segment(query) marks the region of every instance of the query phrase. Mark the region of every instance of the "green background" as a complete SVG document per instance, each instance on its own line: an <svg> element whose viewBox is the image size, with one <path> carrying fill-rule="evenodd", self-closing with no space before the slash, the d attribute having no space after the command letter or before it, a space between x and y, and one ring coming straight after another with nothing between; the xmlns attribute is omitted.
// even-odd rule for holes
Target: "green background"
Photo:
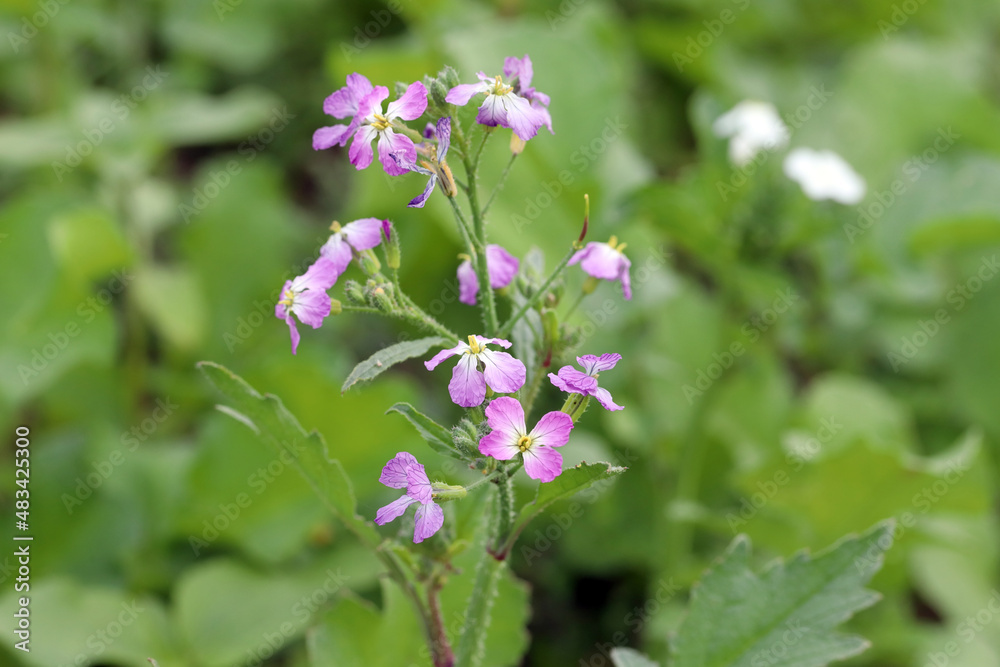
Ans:
<svg viewBox="0 0 1000 667"><path fill-rule="evenodd" d="M624 303L616 286L604 284L572 316L586 337L580 353L622 352L625 360L601 378L625 411L590 409L564 453L568 464L601 458L631 467L618 481L555 508L525 531L510 563L523 584L507 582L495 610L488 665L601 665L607 644L629 644L662 661L683 612L687 588L740 531L753 538L758 566L804 547L817 549L893 515L903 523L884 569L872 582L885 599L849 623L874 643L853 665L922 666L951 642L959 649L948 665L1000 666L1000 622L987 606L998 585L997 444L1000 433L1000 281L994 280L1000 239L1000 7L976 0L839 2L768 0L491 3L186 0L6 2L0 16L0 432L4 433L3 536L13 530L14 428L30 426L33 648L28 656L12 649L13 556L0 556L2 662L20 665L197 665L308 665L305 627L319 622L333 629L311 635L317 644L341 632L362 646L365 664L398 665L417 652L419 634L401 599L381 588L377 566L325 512L307 487L242 425L213 409L218 397L193 366L203 358L225 364L262 391L278 394L306 428L320 430L354 482L361 513L369 517L396 495L376 482L383 463L401 449L413 450L441 480L464 484L475 479L428 450L389 405L407 400L446 424L460 415L445 393L446 376L411 362L342 397L339 385L357 362L409 332L369 315L331 317L290 355L287 328L272 316L276 290L314 257L332 219L391 217L403 241L403 284L429 310L453 297L459 238L440 194L422 210L404 206L424 185L418 176L388 178L377 165L357 173L343 151L312 151L311 132L328 123L321 101L356 70L381 85L413 81L450 63L468 83L479 69L498 74L504 56L532 55L536 88L550 95L555 132L532 139L490 212L490 238L521 257L537 245L553 264L579 232L584 192L591 198L590 240L627 240L636 297ZM791 145L835 149L867 180L869 194L857 208L809 201L782 173L779 154L764 157L750 175L734 170L710 123L743 98L771 101L792 126ZM507 161L506 134L486 147L484 184L493 183ZM477 329L476 310L450 304L441 319L458 332ZM130 604L141 609L114 640L101 640ZM346 590L295 606L331 581L337 572ZM457 575L451 605L461 607L466 579ZM567 303L583 283L575 271L567 279ZM549 388L540 403L557 410L560 397ZM942 150L933 147L941 133L958 136ZM769 310L790 293L787 312Z"/></svg>

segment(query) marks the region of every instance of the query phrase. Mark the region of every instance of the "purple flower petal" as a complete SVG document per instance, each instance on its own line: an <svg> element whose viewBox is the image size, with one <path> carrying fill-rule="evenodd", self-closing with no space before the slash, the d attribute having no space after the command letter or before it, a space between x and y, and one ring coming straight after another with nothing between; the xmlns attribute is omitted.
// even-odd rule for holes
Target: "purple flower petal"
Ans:
<svg viewBox="0 0 1000 667"><path fill-rule="evenodd" d="M312 143L314 150L321 150L330 148L334 146L344 146L354 130L354 126L344 125L335 125L317 129L314 133Z"/></svg>
<svg viewBox="0 0 1000 667"><path fill-rule="evenodd" d="M397 518L403 514L409 506L417 501L407 495L404 495L391 503L379 509L376 514L375 523L379 525L383 525Z"/></svg>
<svg viewBox="0 0 1000 667"><path fill-rule="evenodd" d="M608 243L600 242L591 242L582 250L577 253L570 261L571 265L579 261L583 270L588 274L596 278L608 280L616 280L620 277L623 254L612 248Z"/></svg>
<svg viewBox="0 0 1000 667"><path fill-rule="evenodd" d="M352 249L343 235L343 232L337 232L330 236L328 240L321 248L321 255L327 258L339 273L343 273L347 268L352 260L353 254Z"/></svg>
<svg viewBox="0 0 1000 667"><path fill-rule="evenodd" d="M469 344L460 342L455 347L442 350L429 360L424 362L425 368L429 371L431 371L444 360L461 353L469 349Z"/></svg>
<svg viewBox="0 0 1000 667"><path fill-rule="evenodd" d="M407 468L407 495L423 503L431 502L433 494L431 484L427 476L423 465L417 464Z"/></svg>
<svg viewBox="0 0 1000 667"><path fill-rule="evenodd" d="M347 76L347 85L331 94L324 102L323 109L325 113L339 119L345 118L357 114L359 101L373 90L371 82L365 77L357 72Z"/></svg>
<svg viewBox="0 0 1000 667"><path fill-rule="evenodd" d="M578 363L583 367L587 375L594 375L599 372L613 369L622 356L617 353L606 353L599 356L593 355L583 355L576 358Z"/></svg>
<svg viewBox="0 0 1000 667"><path fill-rule="evenodd" d="M507 120L507 108L504 103L505 97L492 94L488 94L483 103L479 108L476 119L477 123L488 126L496 126L509 127Z"/></svg>
<svg viewBox="0 0 1000 667"><path fill-rule="evenodd" d="M477 94L486 92L490 89L490 85L484 80L479 83L471 84L461 84L452 88L446 95L446 102L460 106L467 104L472 97Z"/></svg>
<svg viewBox="0 0 1000 667"><path fill-rule="evenodd" d="M437 176L431 172L424 190L423 190L421 194L411 200L407 206L413 208L422 208L433 191L437 183Z"/></svg>
<svg viewBox="0 0 1000 667"><path fill-rule="evenodd" d="M436 139L436 132L435 125L429 122L428 122L423 130L422 135L425 139ZM441 121L439 118L439 124Z"/></svg>
<svg viewBox="0 0 1000 667"><path fill-rule="evenodd" d="M297 352L297 348L300 341L300 337L294 317L289 313L285 318L285 320L290 329L291 349L294 356Z"/></svg>
<svg viewBox="0 0 1000 667"><path fill-rule="evenodd" d="M499 431L493 431L485 436L480 440L478 448L481 454L492 457L498 460L509 460L517 456L520 452L517 442L519 436L510 437L507 433Z"/></svg>
<svg viewBox="0 0 1000 667"><path fill-rule="evenodd" d="M315 329L320 327L324 319L331 313L331 301L329 295L323 290L308 289L294 296L294 303L291 310L303 324L307 324Z"/></svg>
<svg viewBox="0 0 1000 667"><path fill-rule="evenodd" d="M391 224L389 219L383 219L382 222L382 231L386 242L391 241Z"/></svg>
<svg viewBox="0 0 1000 667"><path fill-rule="evenodd" d="M513 440L516 448L516 442L519 437L526 434L525 417L523 409L519 401L511 397L500 397L495 399L486 407L485 414L488 424L492 430L491 433L499 433L509 440Z"/></svg>
<svg viewBox="0 0 1000 667"><path fill-rule="evenodd" d="M437 153L436 151L437 160L440 164L444 160L450 147L451 121L451 117L444 117L438 120L435 132L438 140Z"/></svg>
<svg viewBox="0 0 1000 667"><path fill-rule="evenodd" d="M393 153L402 153L406 162L415 162L417 156L416 149L411 139L404 135L396 133L389 128L379 133L378 146L379 158L385 171L390 175L396 176L405 174L409 171L391 157Z"/></svg>
<svg viewBox="0 0 1000 667"><path fill-rule="evenodd" d="M562 456L556 449L534 445L524 453L524 468L527 475L544 483L551 482L562 473Z"/></svg>
<svg viewBox="0 0 1000 667"><path fill-rule="evenodd" d="M479 285L478 278L471 264L471 260L464 260L459 266L457 270L457 277L459 285L459 302L472 306L476 305L476 300L479 289Z"/></svg>
<svg viewBox="0 0 1000 667"><path fill-rule="evenodd" d="M376 247L380 244L382 237L383 220L373 217L356 220L343 226L341 233L348 244L356 251L361 251Z"/></svg>
<svg viewBox="0 0 1000 667"><path fill-rule="evenodd" d="M407 484L407 470L414 466L419 465L415 457L411 454L407 452L399 452L394 458L387 462L382 471L379 481L386 486L397 489L406 488Z"/></svg>
<svg viewBox="0 0 1000 667"><path fill-rule="evenodd" d="M449 385L449 393L454 403L462 407L474 407L480 405L486 397L486 381L483 374L477 370L477 355L467 354L461 357L453 371L452 379Z"/></svg>
<svg viewBox="0 0 1000 667"><path fill-rule="evenodd" d="M623 255L622 258L623 260L619 276L625 300L630 300L632 297L632 293L630 281L630 269L631 263L629 259Z"/></svg>
<svg viewBox="0 0 1000 667"><path fill-rule="evenodd" d="M506 79L511 80L516 77L518 78L518 84L520 89L529 88L533 77L533 66L530 58L527 54L521 59L514 57L505 57L503 72Z"/></svg>
<svg viewBox="0 0 1000 667"><path fill-rule="evenodd" d="M533 107L529 101L513 93L502 96L506 103L506 123L502 123L503 127L508 127L524 141L528 141L536 135L539 128L545 123L545 119L539 111Z"/></svg>
<svg viewBox="0 0 1000 667"><path fill-rule="evenodd" d="M598 384L597 380L589 374L579 371L568 365L563 367L559 370L557 375L549 374L552 383L560 389L569 393L578 393L586 395L590 395L597 388Z"/></svg>
<svg viewBox="0 0 1000 667"><path fill-rule="evenodd" d="M532 451L537 447L560 447L567 443L574 425L571 417L566 413L559 411L553 411L544 415L528 435L532 438Z"/></svg>
<svg viewBox="0 0 1000 667"><path fill-rule="evenodd" d="M359 101L357 115L362 119L368 119L373 114L381 111L383 101L388 98L389 94L388 88L384 86L375 86L371 92L366 95Z"/></svg>
<svg viewBox="0 0 1000 667"><path fill-rule="evenodd" d="M407 171L411 171L430 176L434 176L434 172L416 163L412 157L405 150L390 152L390 157L402 168Z"/></svg>
<svg viewBox="0 0 1000 667"><path fill-rule="evenodd" d="M511 283L519 268L519 260L498 244L489 244L486 248L487 267L492 288L497 289L505 287Z"/></svg>
<svg viewBox="0 0 1000 667"><path fill-rule="evenodd" d="M593 395L600 403L604 408L610 411L614 411L623 409L623 406L617 405L613 400L609 391L599 387L594 390Z"/></svg>
<svg viewBox="0 0 1000 667"><path fill-rule="evenodd" d="M415 517L414 543L419 543L435 534L443 525L444 517L443 509L436 503L431 502L422 505L417 509Z"/></svg>
<svg viewBox="0 0 1000 667"><path fill-rule="evenodd" d="M307 270L301 277L300 287L316 290L324 290L328 289L334 285L342 271L338 270L335 264L321 255ZM300 278L293 282L293 289L297 282Z"/></svg>
<svg viewBox="0 0 1000 667"><path fill-rule="evenodd" d="M486 338L482 336L476 335L475 337L480 345L493 344L499 345L505 349L509 349L512 344L510 341L504 339L496 338Z"/></svg>
<svg viewBox="0 0 1000 667"><path fill-rule="evenodd" d="M371 163L374 156L374 152L370 142L379 134L371 125L365 125L360 127L355 134L348 153L350 162L359 170L367 168Z"/></svg>
<svg viewBox="0 0 1000 667"><path fill-rule="evenodd" d="M427 90L422 82L417 81L411 84L400 98L388 105L386 115L387 119L401 118L407 121L411 121L420 117L425 111L427 104Z"/></svg>
<svg viewBox="0 0 1000 667"><path fill-rule="evenodd" d="M526 369L523 363L506 352L485 350L477 355L484 365L485 382L497 393L510 393L518 391L525 384L526 374Z"/></svg>

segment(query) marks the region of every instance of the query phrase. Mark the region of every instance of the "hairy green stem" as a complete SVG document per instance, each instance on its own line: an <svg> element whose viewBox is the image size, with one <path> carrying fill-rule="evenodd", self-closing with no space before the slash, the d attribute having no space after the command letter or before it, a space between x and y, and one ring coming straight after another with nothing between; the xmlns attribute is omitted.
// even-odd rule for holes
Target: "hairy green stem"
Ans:
<svg viewBox="0 0 1000 667"><path fill-rule="evenodd" d="M464 163L468 180L468 187L466 192L473 218L473 235L475 242L474 248L477 258L477 262L475 267L480 288L480 303L485 329L486 337L496 337L499 325L496 311L495 296L489 277L486 254L487 237L485 227L485 218L479 205L478 184L478 169L481 156L486 143L492 131L486 129L475 154L471 159L466 158Z"/></svg>
<svg viewBox="0 0 1000 667"><path fill-rule="evenodd" d="M427 587L428 604L430 627L430 634L434 637L431 647L434 667L455 667L455 657L447 635L438 595L443 586L443 582L440 576L435 576Z"/></svg>
<svg viewBox="0 0 1000 667"><path fill-rule="evenodd" d="M504 474L496 482L498 490L498 507L496 533L493 544L489 548L497 558L497 551L504 542L512 527L514 514L514 504L515 500L511 476Z"/></svg>
<svg viewBox="0 0 1000 667"><path fill-rule="evenodd" d="M488 548L484 548L479 562L476 567L474 584L464 616L465 621L460 639L455 654L455 667L480 667L482 660L485 639L490 622L491 609L496 595L501 573L506 566L506 562L495 558ZM487 507L488 526L484 540L484 547L489 547L496 534L498 511L492 511Z"/></svg>

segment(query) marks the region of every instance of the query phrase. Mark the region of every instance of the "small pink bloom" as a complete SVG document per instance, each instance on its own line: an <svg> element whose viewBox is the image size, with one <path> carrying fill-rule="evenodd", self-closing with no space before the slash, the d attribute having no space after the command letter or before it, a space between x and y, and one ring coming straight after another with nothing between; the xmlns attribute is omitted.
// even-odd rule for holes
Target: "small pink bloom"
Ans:
<svg viewBox="0 0 1000 667"><path fill-rule="evenodd" d="M609 242L591 242L583 249L577 252L569 261L568 265L581 264L581 268L592 277L601 279L621 282L625 299L629 300L632 296L629 271L631 263L622 251L626 247L625 243L618 244L616 236L612 236Z"/></svg>
<svg viewBox="0 0 1000 667"><path fill-rule="evenodd" d="M275 316L285 321L289 325L293 355L296 354L300 338L293 315L302 322L318 329L331 311L331 302L326 290L334 285L341 272L328 258L321 256L304 274L286 282L282 289L280 299L275 307Z"/></svg>
<svg viewBox="0 0 1000 667"><path fill-rule="evenodd" d="M623 406L615 404L611 395L606 389L599 387L597 379L600 372L612 369L622 357L618 353L607 353L598 357L594 355L584 355L576 358L578 362L584 369L583 373L570 366L563 366L556 374L548 373L549 380L558 388L569 393L577 393L587 396L594 396L606 410L623 410Z"/></svg>
<svg viewBox="0 0 1000 667"><path fill-rule="evenodd" d="M524 412L520 402L510 397L498 397L487 406L485 412L491 432L480 440L479 451L483 454L499 460L509 460L523 453L524 468L529 477L545 482L553 481L562 472L562 456L555 448L567 444L574 423L568 414L557 411L546 413L529 433L526 428Z"/></svg>
<svg viewBox="0 0 1000 667"><path fill-rule="evenodd" d="M400 452L384 466L379 482L391 488L405 489L403 496L378 510L375 520L376 524L383 525L401 516L410 505L416 503L420 504L416 511L415 519L414 542L419 543L433 535L442 527L444 519L443 509L433 501L433 489L423 466L409 452Z"/></svg>
<svg viewBox="0 0 1000 667"><path fill-rule="evenodd" d="M498 289L508 286L513 280L519 268L519 260L498 244L488 244L486 250L487 268L492 289ZM479 289L478 277L472 267L470 259L464 259L457 271L460 293L459 298L460 302L474 306Z"/></svg>
<svg viewBox="0 0 1000 667"><path fill-rule="evenodd" d="M479 83L458 85L451 89L446 96L447 102L464 107L474 95L485 93L486 97L479 108L476 121L487 126L499 126L511 129L524 142L534 137L541 125L547 125L551 132L551 118L545 107L549 102L549 97L528 87L532 75L530 58L526 56L522 62L513 57L506 60L504 71L507 78L518 77L517 87L504 82L502 76L490 77L483 72L478 73ZM527 83L523 83L525 75Z"/></svg>
<svg viewBox="0 0 1000 667"><path fill-rule="evenodd" d="M328 258L333 264L339 274L345 271L355 253L378 246L384 236L388 241L389 229L388 221L375 218L363 218L342 226L335 221L330 227L334 232L321 249L321 255Z"/></svg>
<svg viewBox="0 0 1000 667"><path fill-rule="evenodd" d="M489 344L498 344L506 349L512 345L509 341L497 338L490 339L476 335L469 335L469 343L460 343L453 348L445 349L424 363L427 370L432 370L444 360L453 356L461 355L449 384L449 393L454 403L463 407L474 407L480 405L485 399L487 385L497 393L512 393L517 391L523 386L526 376L526 370L524 364L507 353L490 350L485 346Z"/></svg>

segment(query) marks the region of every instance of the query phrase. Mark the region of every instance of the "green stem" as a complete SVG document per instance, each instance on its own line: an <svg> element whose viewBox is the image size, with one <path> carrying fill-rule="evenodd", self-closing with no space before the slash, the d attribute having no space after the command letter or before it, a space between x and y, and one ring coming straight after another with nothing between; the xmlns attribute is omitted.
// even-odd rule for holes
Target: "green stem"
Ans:
<svg viewBox="0 0 1000 667"><path fill-rule="evenodd" d="M506 179L515 160L518 154L512 153L510 159L501 175L497 184L494 188L482 209L481 215L484 219L487 212L497 193L503 189Z"/></svg>
<svg viewBox="0 0 1000 667"><path fill-rule="evenodd" d="M494 538L494 544L490 546L496 559L499 547L504 543L513 523L514 511L514 494L510 475L503 475L496 483L498 490L498 497L499 503L498 508L496 534Z"/></svg>
<svg viewBox="0 0 1000 667"><path fill-rule="evenodd" d="M434 667L454 667L455 657L448 639L438 596L443 584L442 578L438 575L428 584L427 591L430 627L429 628L430 634L434 637L431 647Z"/></svg>
<svg viewBox="0 0 1000 667"><path fill-rule="evenodd" d="M530 417L533 406L541 386L542 379L545 375L544 368L545 359L543 359L536 369L535 367L531 383L521 402L524 409L526 419Z"/></svg>
<svg viewBox="0 0 1000 667"><path fill-rule="evenodd" d="M487 264L486 253L487 237L485 227L485 218L482 214L482 210L479 204L478 185L478 166L485 145L492 132L488 129L483 132L483 137L472 159L465 158L464 165L467 173L468 185L466 192L473 218L473 229L474 249L477 259L475 267L480 288L480 303L485 329L486 337L496 337L499 325L496 310L494 291L490 282Z"/></svg>
<svg viewBox="0 0 1000 667"><path fill-rule="evenodd" d="M574 246L567 254L538 290L520 307L500 329L496 336L504 339L511 331L516 322L521 319L527 311L535 306L545 295L551 285L562 272L572 257L577 251Z"/></svg>
<svg viewBox="0 0 1000 667"><path fill-rule="evenodd" d="M455 667L479 667L482 661L485 640L490 621L491 610L498 586L501 573L506 566L506 560L497 560L490 552L488 548L496 534L498 512L492 512L487 507L488 526L485 537L482 555L476 568L474 585L464 616L465 622L455 655Z"/></svg>

